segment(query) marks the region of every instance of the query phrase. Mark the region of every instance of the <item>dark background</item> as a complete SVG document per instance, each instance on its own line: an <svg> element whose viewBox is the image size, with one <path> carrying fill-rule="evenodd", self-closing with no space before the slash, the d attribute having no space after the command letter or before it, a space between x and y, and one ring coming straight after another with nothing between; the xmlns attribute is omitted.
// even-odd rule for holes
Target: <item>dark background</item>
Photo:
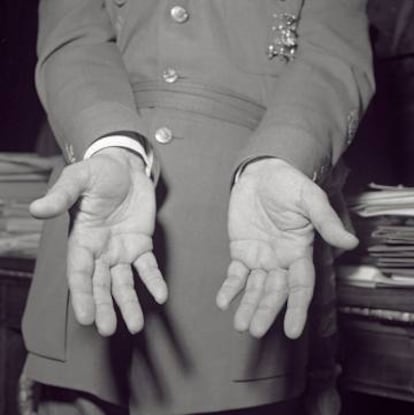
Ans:
<svg viewBox="0 0 414 415"><path fill-rule="evenodd" d="M0 151L34 151L36 143L36 139L44 116L35 92L33 76L36 53L35 49L37 26L37 6L38 0L0 0Z"/></svg>
<svg viewBox="0 0 414 415"><path fill-rule="evenodd" d="M377 92L360 127L355 141L345 156L349 166L353 169L348 185L348 191L359 191L369 182L373 181L385 184L397 184L414 185L414 170L413 166L414 156L414 0L368 0L368 13L371 24L371 36L374 53L374 64L377 88Z"/></svg>

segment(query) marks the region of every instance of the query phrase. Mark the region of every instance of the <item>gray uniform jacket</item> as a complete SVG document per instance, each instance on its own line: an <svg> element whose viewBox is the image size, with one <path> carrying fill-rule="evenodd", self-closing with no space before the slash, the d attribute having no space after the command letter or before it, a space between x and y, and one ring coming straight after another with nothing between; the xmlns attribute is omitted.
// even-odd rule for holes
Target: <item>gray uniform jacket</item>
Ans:
<svg viewBox="0 0 414 415"><path fill-rule="evenodd" d="M283 158L315 180L323 180L352 140L357 124L374 90L364 0L42 0L40 7L39 59L36 77L38 90L53 129L67 162L77 162L95 139L116 131L136 131L150 139L160 160L162 175L158 190L158 225L155 237L155 253L160 260L170 288L170 300L164 308L155 307L140 287L138 292L146 308L145 332L131 339L121 328L113 339L101 339L93 327L81 327L75 322L69 302L65 271L65 257L69 218L65 216L47 222L24 322L24 334L29 353L27 373L41 382L87 391L113 403L128 404L142 413L186 413L214 411L281 401L301 394L306 366L306 335L294 342L283 336L280 319L261 342L232 330L232 312L222 313L215 308L214 296L224 278L229 258L226 230L226 210L231 180L236 166L252 157L267 155Z"/></svg>

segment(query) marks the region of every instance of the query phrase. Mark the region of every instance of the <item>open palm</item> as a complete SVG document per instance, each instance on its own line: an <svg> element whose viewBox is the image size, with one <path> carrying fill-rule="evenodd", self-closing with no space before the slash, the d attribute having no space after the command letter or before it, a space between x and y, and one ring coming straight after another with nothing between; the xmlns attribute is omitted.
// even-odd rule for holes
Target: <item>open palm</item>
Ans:
<svg viewBox="0 0 414 415"><path fill-rule="evenodd" d="M113 300L117 303L129 330L134 333L140 330L143 324L143 315L134 286L132 266L137 270L140 277L155 299L162 304L167 298L167 289L152 251L152 235L154 231L155 213L154 186L144 173L142 161L136 156L120 149L108 149L99 153L92 158L65 168L57 181L45 197L34 202L31 207L32 214L38 217L47 218L62 214L71 208L72 226L68 242L67 273L72 302L76 317L81 324L91 324L95 322L99 332L103 335L113 334L116 328L116 317Z"/></svg>
<svg viewBox="0 0 414 415"><path fill-rule="evenodd" d="M244 290L244 294L235 315L235 329L242 331L249 330L252 335L260 337L266 333L283 307L287 302L287 309L284 322L285 332L288 337L296 338L302 333L306 320L307 312L313 293L314 286L313 243L316 229L329 244L349 250L357 244L356 238L345 230L340 220L331 207L325 194L317 185L300 172L281 160L268 160L255 163L247 169L233 189L230 200L228 218L231 259L227 277L217 296L218 307L225 309L236 296Z"/></svg>

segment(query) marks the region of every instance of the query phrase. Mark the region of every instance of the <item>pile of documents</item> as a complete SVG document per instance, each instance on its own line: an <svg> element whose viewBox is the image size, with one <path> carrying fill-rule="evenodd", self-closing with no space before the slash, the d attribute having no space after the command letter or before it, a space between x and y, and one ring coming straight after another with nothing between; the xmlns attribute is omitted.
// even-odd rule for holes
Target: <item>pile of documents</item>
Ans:
<svg viewBox="0 0 414 415"><path fill-rule="evenodd" d="M376 185L372 184L368 191L348 200L348 205L352 213L352 218L356 233L360 240L360 246L354 251L344 256L338 269L338 279L340 283L358 286L381 287L414 287L414 189L400 186L393 187Z"/></svg>
<svg viewBox="0 0 414 415"><path fill-rule="evenodd" d="M46 194L48 178L55 163L55 158L43 158L33 154L19 153L0 153L0 256L35 258L37 252L42 226L42 221L32 218L29 212L29 206L32 201Z"/></svg>

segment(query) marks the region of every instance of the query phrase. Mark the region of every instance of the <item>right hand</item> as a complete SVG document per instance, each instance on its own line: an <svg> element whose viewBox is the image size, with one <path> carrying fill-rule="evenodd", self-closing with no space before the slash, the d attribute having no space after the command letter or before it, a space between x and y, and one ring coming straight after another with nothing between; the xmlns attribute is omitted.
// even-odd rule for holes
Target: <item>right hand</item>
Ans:
<svg viewBox="0 0 414 415"><path fill-rule="evenodd" d="M130 333L136 333L143 328L143 315L134 286L132 266L136 269L141 279L156 301L161 304L167 300L167 288L152 250L152 239L155 221L155 191L153 183L145 174L143 161L137 156L123 149L109 148L99 152L91 158L66 167L57 181L44 197L33 202L30 208L32 215L38 218L47 219L64 213L70 210L73 222L68 242L67 263L67 274L72 303L76 318L80 324L87 325L95 323L99 333L104 336L113 334L116 329L116 316L113 301L117 304Z"/></svg>

